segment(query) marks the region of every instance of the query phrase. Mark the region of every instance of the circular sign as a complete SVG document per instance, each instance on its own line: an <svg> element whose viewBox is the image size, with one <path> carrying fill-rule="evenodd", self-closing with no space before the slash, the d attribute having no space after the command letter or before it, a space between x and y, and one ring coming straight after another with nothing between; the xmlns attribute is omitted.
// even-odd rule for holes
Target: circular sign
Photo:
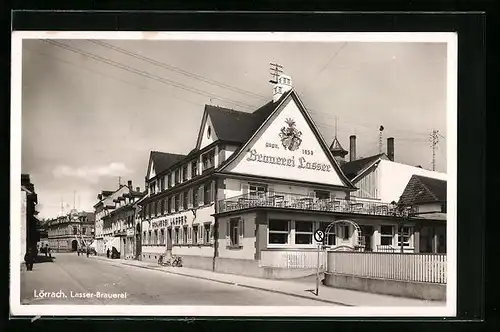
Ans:
<svg viewBox="0 0 500 332"><path fill-rule="evenodd" d="M324 233L322 230L317 230L314 234L314 238L316 241L317 242L323 242L325 234Z"/></svg>

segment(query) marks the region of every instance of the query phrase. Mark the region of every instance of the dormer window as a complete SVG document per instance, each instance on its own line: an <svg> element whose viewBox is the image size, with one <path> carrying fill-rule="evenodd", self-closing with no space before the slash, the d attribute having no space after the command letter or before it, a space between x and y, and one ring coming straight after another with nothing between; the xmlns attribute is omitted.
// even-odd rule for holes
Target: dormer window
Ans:
<svg viewBox="0 0 500 332"><path fill-rule="evenodd" d="M207 131L207 137L210 138L211 136L211 128L212 127L208 126Z"/></svg>

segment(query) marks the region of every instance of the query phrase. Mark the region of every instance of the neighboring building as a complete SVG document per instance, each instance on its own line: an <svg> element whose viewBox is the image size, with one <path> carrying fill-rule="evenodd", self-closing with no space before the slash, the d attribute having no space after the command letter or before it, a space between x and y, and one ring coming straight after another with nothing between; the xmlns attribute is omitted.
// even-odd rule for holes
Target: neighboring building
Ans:
<svg viewBox="0 0 500 332"><path fill-rule="evenodd" d="M134 213L135 221L134 219L135 231L135 243L134 258L140 260L142 259L142 222L144 218L144 213L142 203L147 197L147 189L141 194L143 194L142 198L133 203Z"/></svg>
<svg viewBox="0 0 500 332"><path fill-rule="evenodd" d="M102 219L106 214L106 207L110 208L110 209L114 208L114 204L112 204L112 199L108 198L115 192L111 191L102 191L97 197L99 202L94 205L95 231L96 252L99 254L104 254L105 250L104 247L104 240L103 223Z"/></svg>
<svg viewBox="0 0 500 332"><path fill-rule="evenodd" d="M394 161L394 138L387 138L387 153L382 153L360 159L356 159L356 136L352 135L350 138L350 161L342 164L342 171L358 189L350 195L360 200L388 202L398 201L410 179L414 174L446 181L447 174L428 170L421 168L399 163Z"/></svg>
<svg viewBox="0 0 500 332"><path fill-rule="evenodd" d="M132 187L132 181L128 181L128 185L125 190L119 190L121 195L112 194L110 197L114 197L113 201L114 207L107 204L108 208L108 212L101 218L103 225L104 235L112 238L106 239L104 247L105 252L109 248L111 251L114 246L120 253L120 258L131 259L136 258L136 216L136 204L146 193L141 192L139 187L134 191Z"/></svg>
<svg viewBox="0 0 500 332"><path fill-rule="evenodd" d="M75 209L72 209L69 213L47 221L47 227L49 246L54 252L71 252L83 248L92 243L94 236L94 224L95 226L94 214L90 212L79 212Z"/></svg>
<svg viewBox="0 0 500 332"><path fill-rule="evenodd" d="M20 223L21 229L21 262L24 262L24 256L29 247L34 251L37 249L37 243L40 239L40 234L38 228L38 219L35 217L38 213L35 208L38 202L38 198L33 183L31 183L29 174L21 174L21 219Z"/></svg>
<svg viewBox="0 0 500 332"><path fill-rule="evenodd" d="M415 214L427 221L419 223L420 231L420 252L427 253L446 253L446 221L447 199L447 185L446 181L417 175L412 176L400 198L399 203L408 206L413 206Z"/></svg>
<svg viewBox="0 0 500 332"><path fill-rule="evenodd" d="M206 105L195 148L185 155L151 151L146 178L149 196L140 204L144 205L142 227L142 259L156 260L160 255L168 253L182 256L184 265L227 272L262 276L266 273L261 267L264 262L281 260L285 251L314 252L317 245L312 235L316 229L327 230L327 226L334 223L327 235L327 244L333 249L379 251L386 247L397 248L400 240L397 231L402 219L395 217L390 201L368 202L352 198L351 193L358 190L341 170L338 159L345 156L344 152L334 155L337 143L329 149L298 95L292 88L290 76L281 75L275 85L273 100L252 113L248 113ZM412 235L402 237L406 252L415 252L413 228L420 220L413 218L403 222Z"/></svg>

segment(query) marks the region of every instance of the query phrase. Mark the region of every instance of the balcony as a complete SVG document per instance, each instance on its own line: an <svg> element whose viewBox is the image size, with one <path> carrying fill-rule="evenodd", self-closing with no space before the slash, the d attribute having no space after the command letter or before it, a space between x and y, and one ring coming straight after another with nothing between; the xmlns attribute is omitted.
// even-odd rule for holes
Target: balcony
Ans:
<svg viewBox="0 0 500 332"><path fill-rule="evenodd" d="M384 203L349 200L333 198L322 199L305 195L276 192L270 193L246 194L218 201L218 212L221 213L259 207L281 208L303 210L331 212L347 213L365 215L394 216L394 207L389 203Z"/></svg>

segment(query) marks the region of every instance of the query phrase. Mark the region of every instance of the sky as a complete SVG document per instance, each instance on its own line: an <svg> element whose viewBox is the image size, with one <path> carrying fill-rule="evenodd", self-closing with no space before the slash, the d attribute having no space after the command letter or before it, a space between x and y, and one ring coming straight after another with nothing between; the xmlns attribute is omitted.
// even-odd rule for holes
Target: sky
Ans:
<svg viewBox="0 0 500 332"><path fill-rule="evenodd" d="M74 207L91 212L101 190L113 190L130 180L143 189L150 150L185 154L194 148L205 103L250 112L272 99L272 86L269 82L270 62L281 63L285 74L291 76L293 85L329 145L336 134L344 149L349 150L349 135L357 135L357 158L379 153L379 126L383 125L383 153L388 137L395 137L395 161L432 170L432 149L429 141L432 130L439 130L440 136L436 152L436 171L446 172L446 43L302 42L114 40L49 40L23 40L22 98L22 172L30 175L39 199L40 218L54 217Z"/></svg>

